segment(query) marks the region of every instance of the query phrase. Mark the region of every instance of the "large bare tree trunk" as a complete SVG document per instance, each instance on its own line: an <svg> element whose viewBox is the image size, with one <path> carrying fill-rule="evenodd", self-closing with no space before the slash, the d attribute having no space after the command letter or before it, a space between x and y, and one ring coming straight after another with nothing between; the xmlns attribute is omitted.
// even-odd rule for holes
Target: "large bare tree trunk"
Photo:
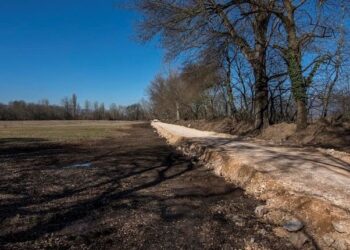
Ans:
<svg viewBox="0 0 350 250"><path fill-rule="evenodd" d="M285 57L287 60L289 74L291 81L292 88L292 92L297 108L297 120L296 118L297 129L300 130L307 128L307 118L308 114L307 109L307 89L306 82L303 76L302 69L302 64L300 42L298 39L295 21L294 16L294 7L291 0L285 0L284 3L287 13L284 21L287 32L288 48L285 52Z"/></svg>
<svg viewBox="0 0 350 250"><path fill-rule="evenodd" d="M268 126L269 123L268 118L268 85L267 78L264 72L264 69L259 67L258 69L254 70L255 78L255 101L254 99L255 105L255 123L254 125L255 129L261 129Z"/></svg>
<svg viewBox="0 0 350 250"><path fill-rule="evenodd" d="M255 52L253 56L250 61L253 67L254 74L255 80L255 120L255 129L261 129L266 127L269 125L268 112L269 114L268 105L268 78L266 72L266 62L267 44L268 44L266 36L268 24L270 18L269 15L263 12L259 8L253 7L253 11L259 12L257 13L253 24L255 40Z"/></svg>
<svg viewBox="0 0 350 250"><path fill-rule="evenodd" d="M232 64L231 60L228 55L228 51L227 54L226 59L227 65L226 74L225 85L227 96L227 100L229 108L228 107L229 116L232 117L235 115L236 111L234 100L233 91L231 83L231 68Z"/></svg>
<svg viewBox="0 0 350 250"><path fill-rule="evenodd" d="M288 68L291 81L293 98L294 98L297 108L297 116L296 120L297 130L301 130L307 128L307 118L308 114L307 109L307 99L308 101L307 92L307 87L302 73L301 60L300 52L299 54L297 48L290 48L288 54L289 52L288 61Z"/></svg>
<svg viewBox="0 0 350 250"><path fill-rule="evenodd" d="M222 19L222 22L226 27L234 44L239 47L241 51L245 56L251 65L254 71L255 81L255 99L254 103L255 107L255 128L258 129L268 126L268 81L266 75L266 56L267 44L268 44L266 35L267 35L268 24L270 19L270 14L265 12L258 6L253 4L251 7L253 12L255 12L253 24L255 43L254 47L251 48L247 40L240 36L232 22L231 24L229 17L217 3L215 0L211 0L214 10Z"/></svg>
<svg viewBox="0 0 350 250"><path fill-rule="evenodd" d="M306 128L307 126L307 115L308 117L307 105L305 101L300 99L296 101L297 107L297 120L296 122L297 126L297 130L302 130Z"/></svg>
<svg viewBox="0 0 350 250"><path fill-rule="evenodd" d="M268 78L266 74L266 57L268 41L267 40L267 34L268 24L270 19L270 15L262 10L261 8L253 5L252 7L252 11L256 11L255 18L253 24L255 43L253 56L250 61L253 67L254 74L255 80L255 121L255 129L261 129L266 127L269 125L268 94Z"/></svg>

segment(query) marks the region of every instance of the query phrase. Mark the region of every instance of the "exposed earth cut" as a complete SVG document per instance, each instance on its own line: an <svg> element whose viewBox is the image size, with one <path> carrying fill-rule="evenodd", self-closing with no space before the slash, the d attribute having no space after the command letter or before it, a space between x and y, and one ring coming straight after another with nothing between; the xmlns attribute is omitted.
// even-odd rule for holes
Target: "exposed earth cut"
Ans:
<svg viewBox="0 0 350 250"><path fill-rule="evenodd" d="M272 222L283 227L288 221L299 220L305 224L303 232L312 238L317 247L324 249L350 249L350 168L348 155L333 151L314 148L290 147L265 143L261 140L250 141L241 137L205 131L201 131L181 126L154 121L152 125L156 128L159 134L167 139L169 143L175 145L186 154L197 157L218 175L222 176L227 180L243 188L247 193L267 202L266 208L268 212L262 216L267 221ZM276 232L280 235L284 234Z"/></svg>

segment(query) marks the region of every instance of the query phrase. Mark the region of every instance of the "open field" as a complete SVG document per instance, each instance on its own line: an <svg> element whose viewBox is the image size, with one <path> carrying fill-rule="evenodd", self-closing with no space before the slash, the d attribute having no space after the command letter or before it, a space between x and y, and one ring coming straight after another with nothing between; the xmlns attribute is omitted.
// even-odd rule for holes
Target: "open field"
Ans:
<svg viewBox="0 0 350 250"><path fill-rule="evenodd" d="M0 249L42 249L53 248L66 249L70 248L81 249L168 249L185 248L206 249L223 247L241 249L247 247L271 249L292 249L291 245L274 236L272 232L273 226L260 221L255 217L254 210L260 202L244 194L242 190L225 182L192 160L178 153L155 134L148 123L113 122L2 122L0 132Z"/></svg>
<svg viewBox="0 0 350 250"><path fill-rule="evenodd" d="M0 139L13 139L17 138L36 139L57 142L76 142L90 140L97 140L128 135L125 131L137 122L117 121L0 121Z"/></svg>

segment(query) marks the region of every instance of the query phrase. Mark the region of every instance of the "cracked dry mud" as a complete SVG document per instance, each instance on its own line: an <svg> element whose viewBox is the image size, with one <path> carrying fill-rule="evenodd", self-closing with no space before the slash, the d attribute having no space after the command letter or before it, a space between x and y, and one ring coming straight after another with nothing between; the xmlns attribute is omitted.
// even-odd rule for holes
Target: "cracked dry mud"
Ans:
<svg viewBox="0 0 350 250"><path fill-rule="evenodd" d="M0 249L7 249L180 249L293 249L292 245L272 234L273 226L260 221L254 214L254 208L262 203L246 195L242 190L218 177L192 159L187 158L166 144L165 140L158 137L148 123L143 124L137 123L123 130L127 135L94 141L86 141L79 143L55 143L32 139L22 139L0 140ZM88 167L66 167L78 164L84 164L91 163Z"/></svg>

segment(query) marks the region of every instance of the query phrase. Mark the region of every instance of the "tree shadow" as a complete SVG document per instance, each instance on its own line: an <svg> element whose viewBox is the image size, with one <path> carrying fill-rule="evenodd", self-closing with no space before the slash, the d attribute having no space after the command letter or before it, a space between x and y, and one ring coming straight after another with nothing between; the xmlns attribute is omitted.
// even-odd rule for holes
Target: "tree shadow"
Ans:
<svg viewBox="0 0 350 250"><path fill-rule="evenodd" d="M0 192L2 196L0 203L0 247L27 248L38 242L45 242L40 247L44 248L48 238L55 237L64 242L66 235L71 240L66 244L82 244L94 246L97 241L101 243L96 248L108 246L105 239L122 248L138 246L140 240L148 239L144 246L150 248L172 242L185 233L187 243L201 247L199 226L216 225L214 233L219 245L233 237L244 247L244 238L250 239L252 231L259 223L253 216L255 207L261 202L245 196L243 190L225 182L206 169L197 164L195 160L181 154L154 135L148 126L140 124L132 128L132 133L126 138L118 138L77 145L67 144L50 144L38 142L38 151L26 152L18 159L15 153L7 158L7 164L0 163L4 173L0 177ZM243 228L237 228L236 223L213 208L222 209L222 201L231 214L238 210L245 215L247 226ZM137 224L141 233L133 234L133 231L127 231L131 238L136 237L134 245L126 241L123 226ZM93 164L88 168L68 168L72 163L88 161ZM22 147L26 148L26 142L21 141ZM112 226L105 221L113 221Z"/></svg>
<svg viewBox="0 0 350 250"><path fill-rule="evenodd" d="M134 150L129 149L105 153L93 156L92 159L96 164L97 169L95 174L78 187L65 190L59 193L39 195L37 198L27 192L24 197L13 202L5 203L0 205L1 222L18 214L22 216L31 215L35 215L42 216L46 214L52 215L50 219L38 223L24 230L13 233L9 233L0 235L0 243L22 242L37 239L46 234L56 232L84 218L95 211L108 207L109 203L132 197L137 192L160 185L161 183L178 177L185 173L193 170L193 165L189 159L170 149L165 145L156 145L152 147L138 148ZM66 153L69 156L72 152L69 145L39 144L32 150L27 150L25 145L22 146L27 157L34 157L40 154L45 154L46 158L58 153L62 154ZM39 207L45 204L49 204L55 201L62 200L93 190L98 190L101 189L100 193L82 201L78 201L68 205L62 204L49 209L33 211L27 207ZM10 189L14 182L18 184L23 180L23 175L18 177L6 179L11 183L1 186L0 190L10 195L24 195L19 189ZM142 181L137 181L128 188L124 189L120 188L120 183L124 180L141 178L139 177L144 177ZM98 168L100 163L112 165L107 168ZM19 140L19 142L33 143L33 140ZM13 149L7 149L14 154L18 153L20 149L13 151ZM41 166L41 170L48 169L48 166ZM73 170L79 171L83 173L87 170ZM153 175L147 175L148 172L153 172ZM117 168L121 165L121 169Z"/></svg>
<svg viewBox="0 0 350 250"><path fill-rule="evenodd" d="M45 156L63 153L67 153L71 150L76 150L75 146L71 144L63 144L52 142L51 141L39 138L7 138L3 139L0 139L0 159L7 159L16 160L20 159L31 158L37 156L45 155Z"/></svg>

